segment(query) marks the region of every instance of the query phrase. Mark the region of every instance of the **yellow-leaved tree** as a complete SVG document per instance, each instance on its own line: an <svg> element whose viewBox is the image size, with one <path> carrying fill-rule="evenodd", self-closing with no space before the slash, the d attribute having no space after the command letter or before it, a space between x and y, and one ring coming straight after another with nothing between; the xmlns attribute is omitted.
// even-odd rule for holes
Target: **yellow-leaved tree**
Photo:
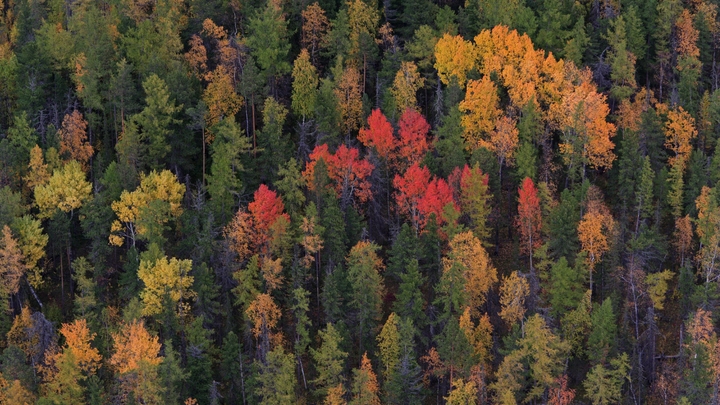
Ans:
<svg viewBox="0 0 720 405"><path fill-rule="evenodd" d="M35 188L35 200L40 212L38 216L41 218L48 218L52 216L57 209L67 213L68 212L72 213L83 205L91 196L92 185L88 182L80 164L76 161L70 161L60 169L54 171L48 182Z"/></svg>
<svg viewBox="0 0 720 405"><path fill-rule="evenodd" d="M444 84L449 85L454 79L459 86L463 87L467 79L467 74L475 65L475 50L472 43L463 39L460 35L453 36L446 33L443 37L438 40L435 46L435 68L437 69L439 78Z"/></svg>
<svg viewBox="0 0 720 405"><path fill-rule="evenodd" d="M137 275L143 282L145 287L140 294L143 304L142 312L144 316L152 316L162 313L164 303L172 303L179 312L183 312L183 300L191 299L194 294L191 288L194 278L188 274L192 268L192 260L180 260L164 256L154 261L148 260L141 260Z"/></svg>
<svg viewBox="0 0 720 405"><path fill-rule="evenodd" d="M416 93L425 84L425 79L421 76L417 66L414 62L402 62L401 66L396 75L391 90L390 90L395 102L396 108L399 114L409 108L418 110Z"/></svg>
<svg viewBox="0 0 720 405"><path fill-rule="evenodd" d="M490 77L486 75L480 80L472 80L468 82L467 90L465 99L459 104L460 111L466 113L462 116L463 136L465 139L465 147L471 152L481 147L483 147L493 150L492 145L488 140L492 131L495 129L496 121L501 116L501 111L498 107L499 99L497 89Z"/></svg>
<svg viewBox="0 0 720 405"><path fill-rule="evenodd" d="M185 190L185 186L179 183L173 173L167 170L159 172L152 171L148 176L141 175L141 185L133 192L123 191L119 200L112 203L112 208L118 219L112 223L111 228L110 243L116 246L122 246L125 238L129 238L133 247L138 239L161 242L164 229L170 219L179 217L182 213L181 203Z"/></svg>

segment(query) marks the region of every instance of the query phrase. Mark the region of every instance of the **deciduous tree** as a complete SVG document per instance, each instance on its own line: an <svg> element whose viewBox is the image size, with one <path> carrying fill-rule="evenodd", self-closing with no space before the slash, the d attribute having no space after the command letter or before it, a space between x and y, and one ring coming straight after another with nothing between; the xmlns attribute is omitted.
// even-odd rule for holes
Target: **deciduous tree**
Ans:
<svg viewBox="0 0 720 405"><path fill-rule="evenodd" d="M85 178L85 174L77 161L71 161L60 169L54 171L47 184L35 187L35 200L40 212L38 216L41 218L48 218L52 216L57 209L64 212L72 212L82 206L84 202L90 199L91 185Z"/></svg>
<svg viewBox="0 0 720 405"><path fill-rule="evenodd" d="M518 214L515 221L516 226L519 228L521 239L521 252L529 257L530 267L530 271L533 272L532 257L535 249L541 245L540 233L542 225L542 221L540 203L537 189L531 179L527 177L523 180L521 187L518 190Z"/></svg>
<svg viewBox="0 0 720 405"><path fill-rule="evenodd" d="M82 115L77 109L70 114L65 115L60 129L58 133L60 140L60 154L65 156L69 160L76 160L82 165L84 171L88 171L88 163L93 154L93 148L88 141L87 130L87 124Z"/></svg>

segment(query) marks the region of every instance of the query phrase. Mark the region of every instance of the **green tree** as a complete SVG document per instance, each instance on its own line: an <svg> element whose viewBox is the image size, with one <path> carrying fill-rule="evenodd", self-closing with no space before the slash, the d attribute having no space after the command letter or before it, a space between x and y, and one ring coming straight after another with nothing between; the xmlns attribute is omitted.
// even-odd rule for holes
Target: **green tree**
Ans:
<svg viewBox="0 0 720 405"><path fill-rule="evenodd" d="M180 393L184 390L184 385L188 379L189 375L181 366L181 359L179 353L173 349L171 340L169 338L165 343L163 360L158 369L158 373L163 387L167 388L165 395L164 405L176 405L181 403Z"/></svg>
<svg viewBox="0 0 720 405"><path fill-rule="evenodd" d="M289 159L292 149L292 145L283 130L288 112L286 108L273 97L268 97L265 101L263 109L263 121L264 125L258 136L258 146L263 149L260 157L259 166L261 177L274 181L277 179L278 170L278 166Z"/></svg>
<svg viewBox="0 0 720 405"><path fill-rule="evenodd" d="M248 152L251 147L249 139L244 135L232 116L225 118L212 128L212 133L216 136L211 146L212 163L210 169L212 173L208 177L208 191L211 197L211 204L220 224L225 224L230 218L235 208L237 196L241 192L242 183L236 173L244 171L241 159L241 155Z"/></svg>
<svg viewBox="0 0 720 405"><path fill-rule="evenodd" d="M624 353L618 357L611 360L609 369L600 364L593 367L587 375L583 385L593 405L602 405L615 404L621 402L622 394L622 388L626 379L628 378L629 364L627 354Z"/></svg>
<svg viewBox="0 0 720 405"><path fill-rule="evenodd" d="M610 22L610 29L608 32L607 39L612 49L608 56L608 60L611 70L611 81L613 82L610 93L615 99L620 100L628 98L633 93L636 86L635 77L635 57L627 50L626 26L623 16L619 16Z"/></svg>
<svg viewBox="0 0 720 405"><path fill-rule="evenodd" d="M85 405L85 389L81 383L87 378L83 375L72 351L66 349L60 357L56 365L57 370L50 380L44 386L45 395L39 399L38 404L45 405L70 405L72 404Z"/></svg>
<svg viewBox="0 0 720 405"><path fill-rule="evenodd" d="M550 296L549 302L553 313L561 315L568 311L576 308L584 296L585 290L585 278L587 271L584 267L584 260L577 258L574 268L568 264L567 259L563 256L551 267L550 274L550 286L549 290Z"/></svg>
<svg viewBox="0 0 720 405"><path fill-rule="evenodd" d="M161 170L165 165L165 159L171 150L170 142L171 134L179 122L174 116L181 110L182 105L177 106L172 98L168 86L158 75L154 74L143 81L143 87L145 94L145 107L141 112L130 117L124 134L118 143L117 148L120 158L129 162L138 169L149 168L155 170Z"/></svg>
<svg viewBox="0 0 720 405"><path fill-rule="evenodd" d="M293 78L292 101L292 110L297 116L302 117L303 122L308 119L313 117L316 109L316 105L319 81L317 70L310 60L310 56L307 50L303 49L295 61L292 73Z"/></svg>
<svg viewBox="0 0 720 405"><path fill-rule="evenodd" d="M311 382L315 385L317 397L324 397L329 389L336 386L344 381L343 374L347 353L341 349L342 343L342 337L339 331L329 322L324 330L320 330L318 334L321 344L317 350L311 348L310 352L315 364L315 369L318 376Z"/></svg>
<svg viewBox="0 0 720 405"><path fill-rule="evenodd" d="M608 358L612 355L615 346L617 329L615 317L613 311L611 298L606 298L602 304L594 309L591 316L591 332L588 338L587 354L591 362L595 364L604 364Z"/></svg>
<svg viewBox="0 0 720 405"><path fill-rule="evenodd" d="M285 19L280 8L276 6L269 0L267 6L250 19L249 24L250 34L247 38L247 45L251 48L251 53L270 86L270 94L276 95L278 90L276 82L278 77L291 71L291 66L287 60L289 50L291 44L288 40L288 34L287 29L288 23Z"/></svg>
<svg viewBox="0 0 720 405"><path fill-rule="evenodd" d="M295 372L294 362L291 354L284 353L283 348L279 346L268 353L266 364L260 364L260 373L258 377L258 386L255 393L260 399L260 404L265 405L281 405L295 403L296 399L295 390L297 383Z"/></svg>
<svg viewBox="0 0 720 405"><path fill-rule="evenodd" d="M427 319L424 311L425 303L425 299L422 288L425 281L419 270L419 264L417 260L411 260L406 267L404 272L400 275L401 281L392 310L399 315L402 319L411 321L418 329L424 328L427 322ZM418 334L420 335L419 329Z"/></svg>
<svg viewBox="0 0 720 405"><path fill-rule="evenodd" d="M377 256L378 245L370 242L361 241L356 244L349 253L347 260L348 269L347 274L349 283L352 289L352 294L349 300L349 305L353 312L353 323L354 335L358 340L359 351L364 352L369 339L373 335L381 316L382 310L382 300L384 292L384 286L380 271L383 267L382 260Z"/></svg>

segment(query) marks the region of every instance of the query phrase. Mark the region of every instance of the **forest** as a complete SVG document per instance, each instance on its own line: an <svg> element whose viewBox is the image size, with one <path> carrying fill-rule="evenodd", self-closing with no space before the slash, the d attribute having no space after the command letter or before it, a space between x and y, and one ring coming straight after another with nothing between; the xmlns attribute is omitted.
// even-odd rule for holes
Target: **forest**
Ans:
<svg viewBox="0 0 720 405"><path fill-rule="evenodd" d="M284 405L477 404L696 405L720 403L720 21L715 0L1 0L0 17L0 404Z"/></svg>

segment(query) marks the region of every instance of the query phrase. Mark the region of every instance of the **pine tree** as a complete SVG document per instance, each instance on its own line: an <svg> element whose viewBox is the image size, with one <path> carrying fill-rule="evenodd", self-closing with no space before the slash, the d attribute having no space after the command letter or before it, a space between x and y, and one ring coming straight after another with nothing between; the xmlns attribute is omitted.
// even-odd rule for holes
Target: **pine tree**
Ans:
<svg viewBox="0 0 720 405"><path fill-rule="evenodd" d="M349 300L349 305L353 312L354 318L354 334L358 340L358 346L361 352L368 345L367 338L373 334L380 320L384 290L383 280L379 272L383 267L382 261L377 254L378 246L373 243L361 241L352 248L347 259L348 269L347 273L349 283L352 289L352 295Z"/></svg>
<svg viewBox="0 0 720 405"><path fill-rule="evenodd" d="M236 173L244 170L240 157L250 149L250 142L236 123L233 117L227 117L212 128L215 139L211 146L212 163L210 169L211 174L208 178L208 191L211 197L211 202L216 216L222 225L230 218L235 206L236 196L240 192L242 184Z"/></svg>
<svg viewBox="0 0 720 405"><path fill-rule="evenodd" d="M310 352L315 364L317 376L312 382L316 388L316 394L320 397L326 396L331 389L344 381L343 373L347 354L341 349L342 343L342 337L337 329L329 322L325 329L319 331L319 337L321 344L317 350L311 348Z"/></svg>
<svg viewBox="0 0 720 405"><path fill-rule="evenodd" d="M424 309L426 303L422 288L425 280L419 270L419 264L417 260L411 260L406 267L404 272L400 275L401 281L393 307L393 311L398 314L401 318L412 322L418 330L418 335L427 323L427 320Z"/></svg>
<svg viewBox="0 0 720 405"><path fill-rule="evenodd" d="M616 326L615 317L613 313L612 302L610 298L606 298L602 304L594 309L591 316L592 330L588 338L588 357L593 363L600 364L604 364L614 351L616 332Z"/></svg>
<svg viewBox="0 0 720 405"><path fill-rule="evenodd" d="M372 368L372 365L369 360L366 353L364 353L362 358L360 368L353 369L353 374L352 391L353 397L349 404L350 405L380 405L381 403L379 397L379 388L376 376Z"/></svg>
<svg viewBox="0 0 720 405"><path fill-rule="evenodd" d="M258 377L258 386L256 389L256 395L261 398L259 404L266 405L282 405L296 402L295 388L297 385L297 380L295 374L294 362L291 354L286 354L280 346L268 353L267 362L260 365L260 374Z"/></svg>
<svg viewBox="0 0 720 405"><path fill-rule="evenodd" d="M85 404L85 390L81 383L87 378L81 372L80 368L72 351L68 350L61 355L56 363L57 371L47 384L45 384L43 388L45 395L39 399L38 404L56 405Z"/></svg>

